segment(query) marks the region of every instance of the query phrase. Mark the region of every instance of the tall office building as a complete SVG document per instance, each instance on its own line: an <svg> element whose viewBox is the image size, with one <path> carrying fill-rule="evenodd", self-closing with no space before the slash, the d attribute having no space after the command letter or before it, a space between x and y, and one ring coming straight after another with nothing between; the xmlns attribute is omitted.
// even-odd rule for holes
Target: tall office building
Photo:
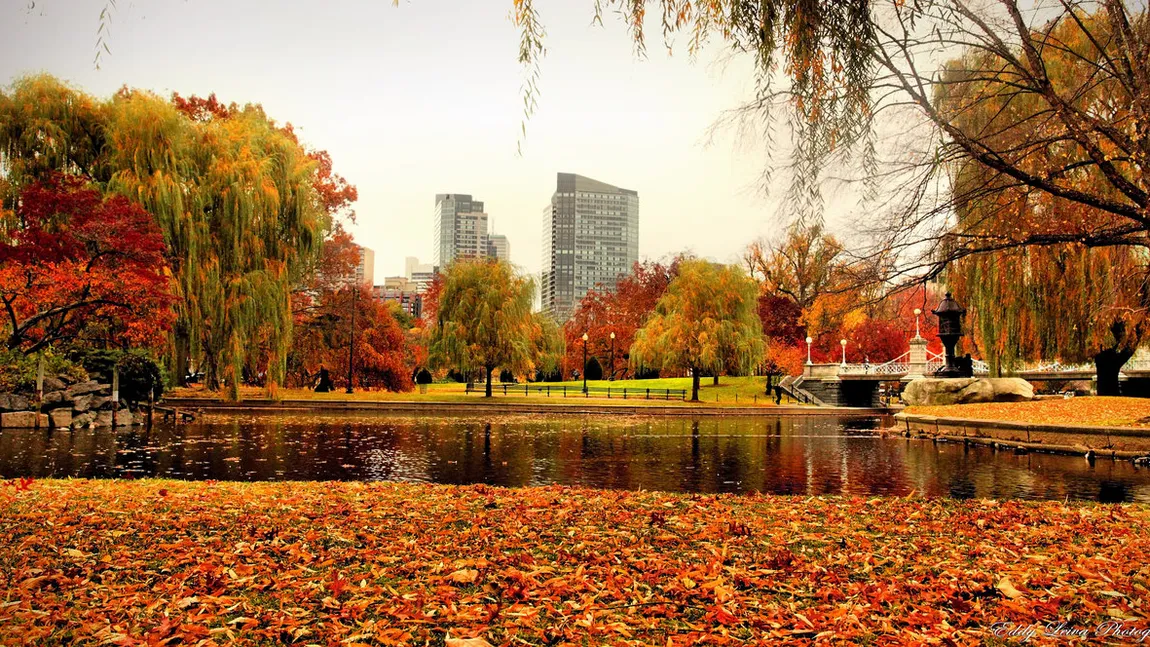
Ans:
<svg viewBox="0 0 1150 647"><path fill-rule="evenodd" d="M484 210L484 202L473 200L472 195L460 194L437 194L434 215L434 229L435 265L442 269L458 258L469 257L486 257L488 253L488 217Z"/></svg>
<svg viewBox="0 0 1150 647"><path fill-rule="evenodd" d="M543 214L543 248L541 290L541 308L560 322L566 321L587 292L598 287L613 290L619 278L629 273L633 264L638 260L639 198L636 191L620 188L575 174L558 173L555 193Z"/></svg>
<svg viewBox="0 0 1150 647"><path fill-rule="evenodd" d="M488 256L495 259L506 262L510 262L510 251L509 242L506 236L501 234L490 234L488 237Z"/></svg>
<svg viewBox="0 0 1150 647"><path fill-rule="evenodd" d="M356 266L354 272L354 280L356 284L363 285L372 286L374 282L374 251L368 248L357 245L359 253L359 261Z"/></svg>

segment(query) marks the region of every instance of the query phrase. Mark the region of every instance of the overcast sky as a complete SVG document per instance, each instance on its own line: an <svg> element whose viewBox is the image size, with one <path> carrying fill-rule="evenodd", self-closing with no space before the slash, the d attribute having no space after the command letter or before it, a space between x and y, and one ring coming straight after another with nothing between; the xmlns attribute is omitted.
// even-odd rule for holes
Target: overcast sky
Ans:
<svg viewBox="0 0 1150 647"><path fill-rule="evenodd" d="M528 122L522 157L516 152L522 111L521 68L516 60L518 33L507 17L512 0L412 0L394 8L389 0L292 1L278 0L119 0L111 22L110 49L96 70L92 64L102 0L5 0L0 3L0 82L43 70L103 97L125 84L166 94L217 94L223 101L260 102L274 119L291 122L309 145L330 151L337 170L359 188L357 241L376 251L376 277L401 274L405 255L431 260L434 193L470 193L485 202L496 232L510 237L512 261L533 273L540 268L541 213L554 190L556 172L573 172L640 192L640 256L656 258L685 249L721 261L733 261L751 239L778 230L777 203L764 198L755 184L766 159L757 146L738 145L732 132L707 145L709 128L722 112L749 96L752 86L750 61L731 58L717 45L692 62L681 45L670 58L656 40L650 43L648 60L637 60L618 20L611 16L605 27L591 26L593 0L536 0L548 32L538 113Z"/></svg>

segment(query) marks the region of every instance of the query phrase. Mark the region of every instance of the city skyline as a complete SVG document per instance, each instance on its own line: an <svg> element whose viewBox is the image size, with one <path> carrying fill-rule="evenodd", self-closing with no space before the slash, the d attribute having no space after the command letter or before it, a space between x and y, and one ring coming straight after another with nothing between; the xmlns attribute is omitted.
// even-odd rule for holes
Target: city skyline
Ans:
<svg viewBox="0 0 1150 647"><path fill-rule="evenodd" d="M733 260L751 238L778 230L775 209L757 189L766 146L739 147L735 133L722 131L711 146L709 129L722 114L753 95L749 60L731 57L720 45L705 48L693 64L683 49L669 57L654 48L646 61L635 58L617 23L591 27L591 5L563 3L545 8L549 51L543 63L538 110L522 130L522 70L517 61L518 34L503 10L471 3L455 5L374 3L314 8L253 1L239 6L221 1L120 3L111 21L110 49L96 70L91 57L97 16L48 0L29 11L26 3L6 3L0 10L0 23L9 26L0 42L0 83L7 85L25 73L49 72L98 97L108 97L125 85L158 93L206 96L214 92L224 102L259 102L276 121L292 123L304 143L330 152L335 170L358 188L357 221L348 226L358 243L376 251L379 276L400 275L405 257L434 258L427 226L428 196L445 190L474 190L498 223L495 231L511 238L511 262L531 273L539 272L539 209L547 202L556 170L575 169L588 176L610 178L641 193L660 226L645 229L639 244L640 257L660 257L687 249L718 260ZM726 227L701 230L693 224L708 209L721 214ZM304 47L282 41L282 29L307 34ZM434 25L443 39L426 39L428 25ZM239 58L246 62L242 74L232 64Z"/></svg>

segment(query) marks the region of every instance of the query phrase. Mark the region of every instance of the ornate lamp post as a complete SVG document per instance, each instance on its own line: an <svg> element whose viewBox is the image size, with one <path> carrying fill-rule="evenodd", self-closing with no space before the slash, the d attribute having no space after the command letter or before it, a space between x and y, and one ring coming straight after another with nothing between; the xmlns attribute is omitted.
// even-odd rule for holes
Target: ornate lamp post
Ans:
<svg viewBox="0 0 1150 647"><path fill-rule="evenodd" d="M609 381L613 381L614 377L614 367L615 345L615 340L616 336L613 330L610 334L611 345L610 360L610 368Z"/></svg>
<svg viewBox="0 0 1150 647"><path fill-rule="evenodd" d="M969 362L959 362L955 356L955 349L959 339L963 336L961 320L966 311L952 297L951 293L947 292L944 299L932 312L939 319L938 335L945 348L945 366L934 374L939 377L955 378L972 377L973 373Z"/></svg>
<svg viewBox="0 0 1150 647"><path fill-rule="evenodd" d="M807 347L807 360L806 364L809 366L812 365L811 352L811 346L813 341L813 337L807 336L805 340Z"/></svg>
<svg viewBox="0 0 1150 647"><path fill-rule="evenodd" d="M582 335L583 347L583 363L582 367L583 381L583 393L588 394L587 383L587 377L586 373L587 369L587 347L589 336L586 332Z"/></svg>
<svg viewBox="0 0 1150 647"><path fill-rule="evenodd" d="M915 338L921 338L920 329L920 316L923 311L919 308L915 308L913 312L916 318L916 333Z"/></svg>
<svg viewBox="0 0 1150 647"><path fill-rule="evenodd" d="M842 348L842 360L841 364L844 368L847 364L846 357L846 350L848 342L845 338L840 340L840 344Z"/></svg>

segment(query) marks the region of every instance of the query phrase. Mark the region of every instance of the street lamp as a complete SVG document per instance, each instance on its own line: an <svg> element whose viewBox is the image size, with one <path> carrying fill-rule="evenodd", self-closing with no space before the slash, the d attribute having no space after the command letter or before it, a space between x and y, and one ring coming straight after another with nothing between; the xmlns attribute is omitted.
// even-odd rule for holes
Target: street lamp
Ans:
<svg viewBox="0 0 1150 647"><path fill-rule="evenodd" d="M349 357L348 360L348 381L346 389L347 394L353 394L353 369L355 329L356 302L359 289L359 284L353 285L352 298L352 305L350 329Z"/></svg>
<svg viewBox="0 0 1150 647"><path fill-rule="evenodd" d="M846 350L848 342L845 338L840 340L840 344L842 348L842 366L847 366L846 355Z"/></svg>
<svg viewBox="0 0 1150 647"><path fill-rule="evenodd" d="M614 366L615 344L615 340L616 336L613 330L610 334L611 345L610 362L610 368L609 381L613 381L614 375Z"/></svg>
<svg viewBox="0 0 1150 647"><path fill-rule="evenodd" d="M806 364L809 366L812 365L811 354L811 346L813 341L813 337L807 336L805 340L807 345L807 360Z"/></svg>
<svg viewBox="0 0 1150 647"><path fill-rule="evenodd" d="M915 338L921 338L920 329L920 316L923 311L919 308L915 308L913 311L916 318L916 333Z"/></svg>
<svg viewBox="0 0 1150 647"><path fill-rule="evenodd" d="M587 381L587 344L590 336L585 332L582 336L583 344L583 364L582 368L583 380L583 393L588 394Z"/></svg>

